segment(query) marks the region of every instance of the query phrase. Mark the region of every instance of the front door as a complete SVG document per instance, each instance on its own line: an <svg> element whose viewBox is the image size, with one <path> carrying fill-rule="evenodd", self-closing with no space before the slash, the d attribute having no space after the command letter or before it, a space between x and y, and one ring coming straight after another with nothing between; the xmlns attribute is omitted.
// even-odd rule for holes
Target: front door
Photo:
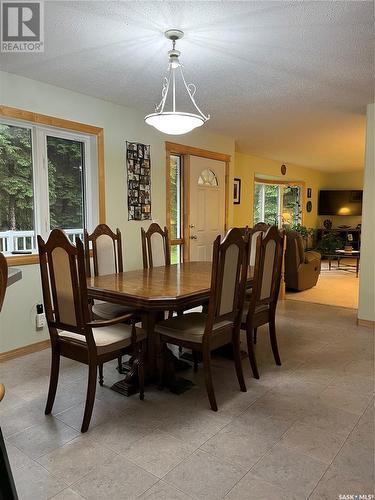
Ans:
<svg viewBox="0 0 375 500"><path fill-rule="evenodd" d="M212 259L212 248L213 242L218 235L224 236L225 226L225 162L194 156L190 156L189 161L189 225L188 229L189 245L189 253L191 261L208 261Z"/></svg>

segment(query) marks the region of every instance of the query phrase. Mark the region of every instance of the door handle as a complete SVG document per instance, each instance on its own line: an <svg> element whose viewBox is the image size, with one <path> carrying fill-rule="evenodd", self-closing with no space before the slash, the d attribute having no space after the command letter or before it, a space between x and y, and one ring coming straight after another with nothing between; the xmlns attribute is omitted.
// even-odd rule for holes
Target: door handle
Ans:
<svg viewBox="0 0 375 500"><path fill-rule="evenodd" d="M195 235L191 235L190 238L192 240L197 240L197 236Z"/></svg>
<svg viewBox="0 0 375 500"><path fill-rule="evenodd" d="M191 228L191 229L195 227L195 225L193 224L189 224L189 228Z"/></svg>

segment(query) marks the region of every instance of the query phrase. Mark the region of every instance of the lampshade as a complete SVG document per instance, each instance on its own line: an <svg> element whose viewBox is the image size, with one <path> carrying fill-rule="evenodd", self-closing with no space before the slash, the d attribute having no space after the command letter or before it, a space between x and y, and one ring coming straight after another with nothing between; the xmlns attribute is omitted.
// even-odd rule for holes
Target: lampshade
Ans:
<svg viewBox="0 0 375 500"><path fill-rule="evenodd" d="M180 51L176 50L175 45L177 39L183 38L183 32L176 29L172 29L165 32L165 36L172 41L173 47L168 53L169 59L168 72L168 76L164 78L161 102L155 107L155 113L145 116L145 122L162 132L171 135L178 135L187 133L194 129L203 125L210 117L203 114L196 103L194 97L196 90L195 85L191 83L187 84L183 74L181 63L179 61ZM178 84L178 76L180 80L182 87L186 92L192 106L198 113L193 113L177 111L177 98L176 87ZM168 96L169 94L172 107L171 111L164 111Z"/></svg>
<svg viewBox="0 0 375 500"><path fill-rule="evenodd" d="M178 135L187 133L194 129L203 125L204 121L199 115L180 112L164 112L160 113L156 113L148 115L145 118L146 123L154 127L158 130L166 134L174 135Z"/></svg>

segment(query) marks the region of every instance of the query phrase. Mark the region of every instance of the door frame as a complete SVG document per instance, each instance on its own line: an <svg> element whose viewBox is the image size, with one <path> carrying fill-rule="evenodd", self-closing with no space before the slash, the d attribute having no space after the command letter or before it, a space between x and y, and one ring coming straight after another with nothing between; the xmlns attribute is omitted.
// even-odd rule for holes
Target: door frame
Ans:
<svg viewBox="0 0 375 500"><path fill-rule="evenodd" d="M189 261L190 257L190 249L188 244L190 236L190 156L195 156L224 162L225 166L225 184L224 188L225 196L224 225L226 231L228 227L228 217L230 193L229 188L229 171L231 156L226 154L215 152L194 147L165 141L166 153L166 226L170 232L170 204L171 200L170 189L170 178L169 174L170 164L170 156L174 154L182 157L182 220L182 238L170 241L170 245L178 244L182 246L184 261Z"/></svg>

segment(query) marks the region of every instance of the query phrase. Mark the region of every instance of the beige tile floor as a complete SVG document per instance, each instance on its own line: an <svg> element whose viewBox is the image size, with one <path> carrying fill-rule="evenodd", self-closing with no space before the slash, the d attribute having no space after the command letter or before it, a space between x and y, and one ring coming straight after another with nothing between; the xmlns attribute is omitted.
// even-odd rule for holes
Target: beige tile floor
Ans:
<svg viewBox="0 0 375 500"><path fill-rule="evenodd" d="M374 419L373 414L374 392L374 331L356 326L354 310L289 301L280 304L278 316L278 334L283 367L276 367L273 362L266 330L261 328L256 348L261 375L259 382L252 378L247 360L244 364L248 393L239 392L231 361L215 358L214 374L219 410L216 414L208 409L201 368L196 376L191 370L183 374L196 382L194 389L180 396L148 386L145 401L120 396L108 388L118 377L114 363L105 366L105 388L98 387L93 419L88 433L80 435L86 377L85 367L68 360L63 361L58 392L53 415L46 417L43 413L49 376L49 350L0 364L0 378L7 388L7 396L0 405L0 423L5 437L20 499L112 499L186 500L191 499L269 500L338 499L340 494L374 494Z"/></svg>

